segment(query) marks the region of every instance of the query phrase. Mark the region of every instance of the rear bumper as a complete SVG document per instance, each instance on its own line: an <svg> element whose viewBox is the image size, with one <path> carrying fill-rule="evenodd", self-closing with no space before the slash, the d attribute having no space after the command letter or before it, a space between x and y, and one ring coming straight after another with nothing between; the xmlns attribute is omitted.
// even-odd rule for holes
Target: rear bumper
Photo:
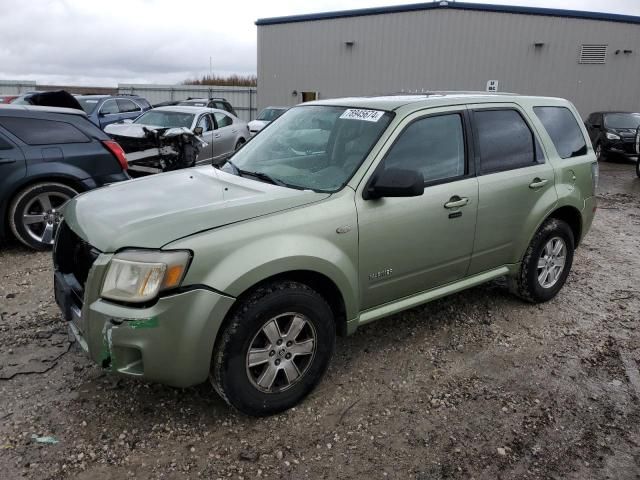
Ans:
<svg viewBox="0 0 640 480"><path fill-rule="evenodd" d="M595 196L587 198L584 202L584 207L581 213L582 222L581 237L576 244L580 244L590 229L594 218L597 207L597 201Z"/></svg>
<svg viewBox="0 0 640 480"><path fill-rule="evenodd" d="M84 303L71 300L67 303L60 297L66 289L72 290L73 285L60 285L60 281L65 282L65 275L56 273L56 298L69 322L69 328L79 344L92 360L104 368L119 374L178 387L186 387L202 383L208 378L214 343L222 322L235 299L204 288L195 289L160 298L155 304L146 308L128 307L103 300L93 293L96 299L87 301L92 295L90 290L84 296ZM89 276L87 283L91 290L96 284L101 284L101 275L93 271ZM96 264L106 265L109 260L97 259Z"/></svg>

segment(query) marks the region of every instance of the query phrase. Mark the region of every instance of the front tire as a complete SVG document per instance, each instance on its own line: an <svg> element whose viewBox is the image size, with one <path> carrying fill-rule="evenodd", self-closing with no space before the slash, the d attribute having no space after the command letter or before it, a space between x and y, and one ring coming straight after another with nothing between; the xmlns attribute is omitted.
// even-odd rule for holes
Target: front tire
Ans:
<svg viewBox="0 0 640 480"><path fill-rule="evenodd" d="M636 161L636 173L639 179L640 177L640 155L639 155Z"/></svg>
<svg viewBox="0 0 640 480"><path fill-rule="evenodd" d="M77 191L67 185L55 182L42 182L27 187L16 194L10 204L8 214L10 228L17 239L28 247L37 250L45 250L51 248L54 242L56 230L62 218L60 210L64 204L78 193Z"/></svg>
<svg viewBox="0 0 640 480"><path fill-rule="evenodd" d="M595 147L595 153L597 161L606 161L607 159L606 155L603 150L602 145L599 141Z"/></svg>
<svg viewBox="0 0 640 480"><path fill-rule="evenodd" d="M575 242L573 233L567 222L554 218L548 218L535 234L523 258L519 274L514 280L515 293L525 300L534 303L545 302L555 297L565 283L571 268L574 254Z"/></svg>
<svg viewBox="0 0 640 480"><path fill-rule="evenodd" d="M294 406L313 390L326 371L335 347L335 328L332 310L322 296L307 286L297 282L279 282L258 288L236 308L215 347L210 378L214 387L226 402L245 414L256 416L265 416L281 412Z"/></svg>

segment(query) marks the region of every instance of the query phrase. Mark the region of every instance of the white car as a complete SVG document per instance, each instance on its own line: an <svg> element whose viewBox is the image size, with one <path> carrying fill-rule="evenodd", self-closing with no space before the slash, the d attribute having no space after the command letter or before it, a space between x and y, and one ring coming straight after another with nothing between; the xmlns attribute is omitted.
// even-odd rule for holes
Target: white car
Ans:
<svg viewBox="0 0 640 480"><path fill-rule="evenodd" d="M255 120L249 122L248 125L250 132L252 136L254 135L264 128L264 127L284 113L287 109L287 107L275 107L271 106L267 107L261 111Z"/></svg>
<svg viewBox="0 0 640 480"><path fill-rule="evenodd" d="M106 133L120 137L141 137L144 129L151 130L166 128L186 128L194 133L198 127L203 130L199 135L206 144L201 148L196 160L196 164L213 163L220 164L244 144L250 138L248 124L228 112L222 110L202 107L180 106L166 106L152 109L144 113L133 121L109 125L105 130Z"/></svg>

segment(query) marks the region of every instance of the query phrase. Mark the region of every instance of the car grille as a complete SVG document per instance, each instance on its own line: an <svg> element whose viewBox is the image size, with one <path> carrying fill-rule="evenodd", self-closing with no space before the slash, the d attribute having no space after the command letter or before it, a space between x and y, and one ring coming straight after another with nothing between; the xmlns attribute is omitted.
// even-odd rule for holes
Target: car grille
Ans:
<svg viewBox="0 0 640 480"><path fill-rule="evenodd" d="M82 302L85 286L89 272L93 264L101 252L83 240L69 228L67 224L63 221L59 228L53 254L55 265L58 271L64 274L72 289L80 302Z"/></svg>

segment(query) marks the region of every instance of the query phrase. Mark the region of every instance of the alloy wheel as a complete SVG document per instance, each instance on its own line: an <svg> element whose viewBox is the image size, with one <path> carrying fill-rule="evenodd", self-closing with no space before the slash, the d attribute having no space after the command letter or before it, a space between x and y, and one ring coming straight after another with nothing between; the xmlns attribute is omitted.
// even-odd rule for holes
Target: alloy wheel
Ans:
<svg viewBox="0 0 640 480"><path fill-rule="evenodd" d="M24 209L22 217L22 223L29 236L36 241L46 245L53 245L56 231L62 219L60 208L71 198L69 195L59 192L44 192L31 199Z"/></svg>
<svg viewBox="0 0 640 480"><path fill-rule="evenodd" d="M266 393L276 393L286 390L302 379L313 360L317 346L317 336L313 325L305 315L298 313L284 313L268 320L253 338L246 356L246 369L248 377L253 386Z"/></svg>
<svg viewBox="0 0 640 480"><path fill-rule="evenodd" d="M561 276L565 266L566 260L566 255L567 251L565 241L559 237L553 237L547 242L542 250L537 267L537 276L540 286L544 288L551 288L556 284Z"/></svg>

